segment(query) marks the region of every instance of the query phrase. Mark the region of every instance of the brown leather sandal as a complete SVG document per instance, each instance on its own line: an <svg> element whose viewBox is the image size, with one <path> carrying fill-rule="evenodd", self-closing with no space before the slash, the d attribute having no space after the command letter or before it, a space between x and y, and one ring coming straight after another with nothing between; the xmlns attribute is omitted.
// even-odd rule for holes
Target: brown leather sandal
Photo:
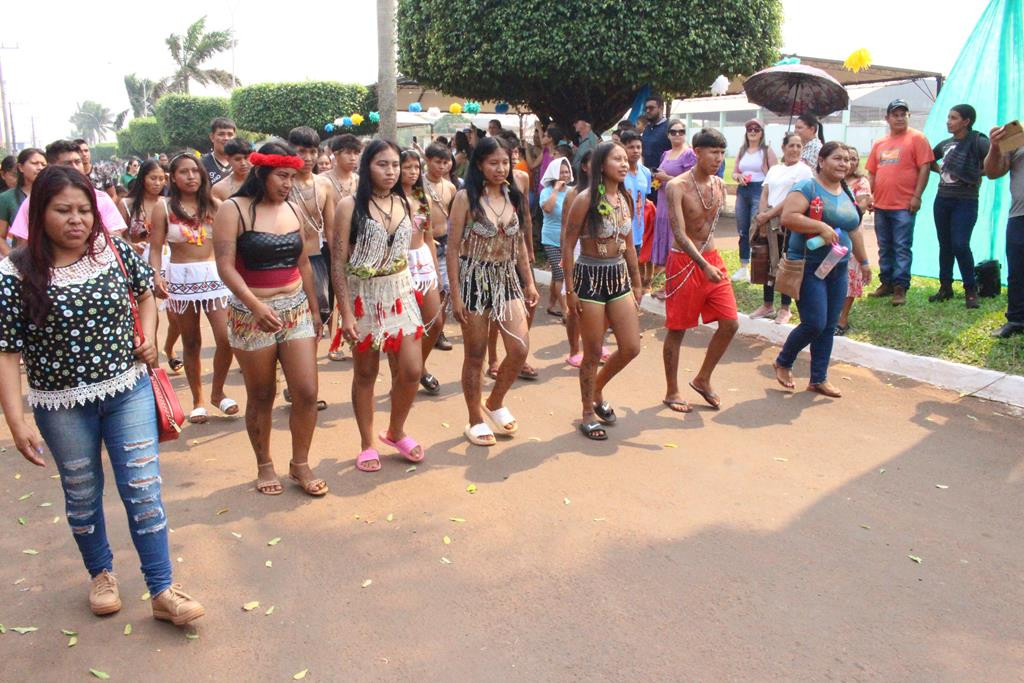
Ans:
<svg viewBox="0 0 1024 683"><path fill-rule="evenodd" d="M842 397L842 392L834 387L826 381L827 382L816 384L808 384L807 391L818 393L831 398L838 398Z"/></svg>

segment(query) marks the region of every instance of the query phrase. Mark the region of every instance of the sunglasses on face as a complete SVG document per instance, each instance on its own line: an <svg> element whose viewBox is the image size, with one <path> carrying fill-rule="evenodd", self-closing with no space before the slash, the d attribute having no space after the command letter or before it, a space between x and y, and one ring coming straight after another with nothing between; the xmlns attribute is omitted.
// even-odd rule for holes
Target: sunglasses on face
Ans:
<svg viewBox="0 0 1024 683"><path fill-rule="evenodd" d="M763 131L760 127L752 126L751 126L746 128L747 133L748 132L756 132L758 133Z"/></svg>
<svg viewBox="0 0 1024 683"><path fill-rule="evenodd" d="M686 131L685 129L672 129L668 131L668 134L673 136L680 135L685 135Z"/></svg>

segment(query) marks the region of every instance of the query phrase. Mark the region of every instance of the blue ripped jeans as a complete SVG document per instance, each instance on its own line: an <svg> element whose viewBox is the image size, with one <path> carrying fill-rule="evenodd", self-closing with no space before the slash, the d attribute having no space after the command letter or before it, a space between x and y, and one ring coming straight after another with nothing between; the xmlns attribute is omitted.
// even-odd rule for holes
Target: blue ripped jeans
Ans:
<svg viewBox="0 0 1024 683"><path fill-rule="evenodd" d="M113 571L113 556L106 534L103 506L104 474L101 459L101 442L105 444L121 500L127 513L130 532L141 561L141 569L151 595L156 596L172 584L172 574L165 515L161 497L161 480L158 459L158 437L153 393L148 375L143 375L133 388L107 398L56 410L34 408L35 422L55 461L65 496L66 516L86 567L93 578L104 570Z"/></svg>

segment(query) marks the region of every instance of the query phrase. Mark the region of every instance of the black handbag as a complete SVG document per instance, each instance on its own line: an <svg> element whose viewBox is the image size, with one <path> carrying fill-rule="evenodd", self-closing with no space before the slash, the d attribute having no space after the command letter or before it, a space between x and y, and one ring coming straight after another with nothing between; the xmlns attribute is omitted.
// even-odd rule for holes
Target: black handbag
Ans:
<svg viewBox="0 0 1024 683"><path fill-rule="evenodd" d="M978 295L981 297L987 297L991 298L998 297L1001 293L1001 263L996 260L986 260L975 265L975 274L978 287Z"/></svg>

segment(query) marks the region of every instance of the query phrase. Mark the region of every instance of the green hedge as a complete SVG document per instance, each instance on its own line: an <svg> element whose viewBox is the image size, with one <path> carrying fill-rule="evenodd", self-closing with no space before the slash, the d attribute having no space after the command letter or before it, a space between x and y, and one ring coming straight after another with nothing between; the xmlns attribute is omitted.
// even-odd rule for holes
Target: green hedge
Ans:
<svg viewBox="0 0 1024 683"><path fill-rule="evenodd" d="M201 97L179 94L169 94L160 98L156 105L156 118L161 127L165 151L189 148L205 152L212 148L209 139L211 122L215 117L230 117L230 104L228 99L216 97Z"/></svg>
<svg viewBox="0 0 1024 683"><path fill-rule="evenodd" d="M132 156L146 157L165 150L166 146L163 140L161 127L156 118L151 117L132 118L127 127L117 132L118 141L117 146L118 154L123 157Z"/></svg>
<svg viewBox="0 0 1024 683"><path fill-rule="evenodd" d="M263 83L235 89L231 96L231 108L234 119L241 128L260 131L284 138L293 127L310 126L324 139L330 136L324 129L325 124L337 118L357 112L368 118L369 109L365 109L371 102L371 94L365 86L326 81L311 81L299 83ZM358 134L371 134L378 126L367 121L352 130Z"/></svg>
<svg viewBox="0 0 1024 683"><path fill-rule="evenodd" d="M92 161L105 161L114 158L118 152L118 143L109 142L111 143L98 143L90 147Z"/></svg>

